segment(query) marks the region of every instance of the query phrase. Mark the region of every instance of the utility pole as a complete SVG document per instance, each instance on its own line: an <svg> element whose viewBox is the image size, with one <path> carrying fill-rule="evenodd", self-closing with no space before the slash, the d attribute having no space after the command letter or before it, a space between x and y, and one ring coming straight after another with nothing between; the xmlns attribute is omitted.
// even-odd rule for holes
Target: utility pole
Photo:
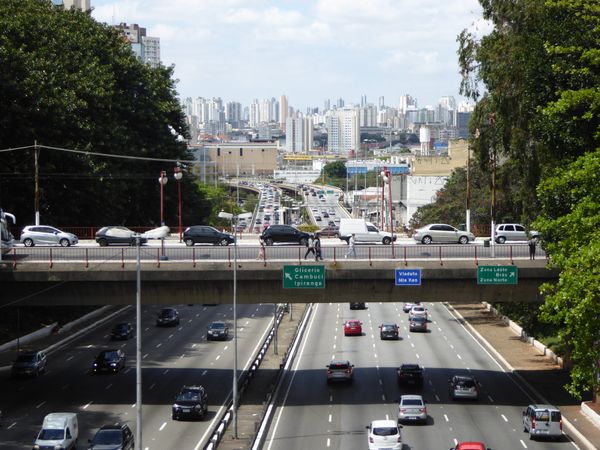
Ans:
<svg viewBox="0 0 600 450"><path fill-rule="evenodd" d="M40 225L40 220L39 205L40 201L39 186L39 172L38 155L39 151L37 147L37 139L34 143L34 168L35 174L34 179L35 177L34 184L34 201L35 221L35 225L38 226Z"/></svg>

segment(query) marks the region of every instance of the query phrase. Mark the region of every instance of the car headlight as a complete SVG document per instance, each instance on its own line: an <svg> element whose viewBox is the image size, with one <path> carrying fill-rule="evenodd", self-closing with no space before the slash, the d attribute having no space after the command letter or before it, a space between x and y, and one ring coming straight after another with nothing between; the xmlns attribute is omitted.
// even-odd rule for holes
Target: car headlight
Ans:
<svg viewBox="0 0 600 450"><path fill-rule="evenodd" d="M180 407L181 406L177 404L173 404L173 408L175 409L179 409Z"/></svg>
<svg viewBox="0 0 600 450"><path fill-rule="evenodd" d="M113 362L109 364L112 366L110 367L114 367L118 364L114 362Z"/></svg>
<svg viewBox="0 0 600 450"><path fill-rule="evenodd" d="M200 405L196 405L195 404L194 409L198 410L202 408L201 407Z"/></svg>
<svg viewBox="0 0 600 450"><path fill-rule="evenodd" d="M93 363L93 367L97 367L99 365L97 363Z"/></svg>

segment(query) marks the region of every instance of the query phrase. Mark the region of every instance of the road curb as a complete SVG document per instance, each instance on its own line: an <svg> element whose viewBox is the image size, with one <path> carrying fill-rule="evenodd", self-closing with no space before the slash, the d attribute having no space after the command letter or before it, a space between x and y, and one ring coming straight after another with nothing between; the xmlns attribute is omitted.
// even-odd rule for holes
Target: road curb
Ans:
<svg viewBox="0 0 600 450"><path fill-rule="evenodd" d="M447 302L442 302L450 311L457 316L473 335L475 335L480 342L503 363L510 372L538 398L545 403L550 404L550 402L523 378L510 364L474 327L455 309ZM587 450L598 450L598 448L591 443L564 415L562 418L563 422L570 433L576 436L586 446Z"/></svg>

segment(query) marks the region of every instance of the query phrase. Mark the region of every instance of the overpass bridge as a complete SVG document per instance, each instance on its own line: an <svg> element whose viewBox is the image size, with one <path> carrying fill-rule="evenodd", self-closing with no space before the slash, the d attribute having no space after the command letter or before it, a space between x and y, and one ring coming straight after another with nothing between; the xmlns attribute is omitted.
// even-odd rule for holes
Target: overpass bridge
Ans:
<svg viewBox="0 0 600 450"><path fill-rule="evenodd" d="M304 247L292 246L267 247L266 260L256 260L258 247L238 247L238 259L236 267L233 247L167 247L164 251L169 260L163 260L161 247L143 247L141 260L142 302L148 304L232 303L234 268L237 280L237 303L247 303L379 301L383 302L422 301L503 302L542 301L538 288L542 283L555 281L558 277L558 271L546 267L547 259L528 260L526 246L504 246L496 249L501 253L491 257L488 249L477 246L381 246L357 246L358 258L349 260L342 257L347 246L324 248L325 261L314 262L303 260ZM43 305L104 305L109 304L122 305L134 303L136 284L136 248L72 248L61 249L37 248L20 249L23 253L13 253L0 264L0 304ZM323 279L323 287L284 288L284 271L318 266ZM508 267L516 274L516 284L482 284L478 278L478 269L485 266ZM416 269L420 274L420 285L396 285L396 269Z"/></svg>

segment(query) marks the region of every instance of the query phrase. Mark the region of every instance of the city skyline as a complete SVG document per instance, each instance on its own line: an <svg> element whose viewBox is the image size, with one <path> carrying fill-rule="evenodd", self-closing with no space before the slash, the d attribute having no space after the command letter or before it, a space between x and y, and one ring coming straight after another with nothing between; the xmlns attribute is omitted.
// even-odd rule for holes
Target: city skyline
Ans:
<svg viewBox="0 0 600 450"><path fill-rule="evenodd" d="M199 4L180 1L166 3L158 0L92 0L93 17L108 24L136 23L148 30L148 34L160 38L162 63L166 65L175 64L175 79L179 80L176 88L181 98L192 97L218 97L236 100L247 106L255 99L287 96L289 104L300 111L312 106L322 108L325 101L342 98L348 103L359 103L365 94L369 103L377 104L383 95L387 106L397 107L401 95L408 93L416 98L420 107L435 105L441 96L454 96L458 102L465 100L458 94L460 79L458 72L456 36L465 28L482 30L486 27L481 18L481 8L477 0L460 0L454 3L435 0L410 1L372 0L368 2L353 0L318 0L304 1L242 0L204 1Z"/></svg>

